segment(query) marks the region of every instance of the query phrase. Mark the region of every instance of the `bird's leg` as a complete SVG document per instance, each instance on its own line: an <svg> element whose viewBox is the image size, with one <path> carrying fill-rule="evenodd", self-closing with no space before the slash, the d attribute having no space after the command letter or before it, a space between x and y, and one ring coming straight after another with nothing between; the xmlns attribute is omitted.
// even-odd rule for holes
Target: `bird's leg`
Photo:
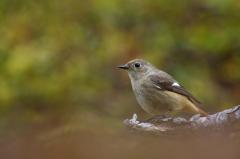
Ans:
<svg viewBox="0 0 240 159"><path fill-rule="evenodd" d="M159 118L161 116L157 115L155 116L150 118L139 122L143 123L148 122L156 118Z"/></svg>
<svg viewBox="0 0 240 159"><path fill-rule="evenodd" d="M172 110L168 110L168 111L164 113L161 117L162 118L166 118L166 115L170 113Z"/></svg>
<svg viewBox="0 0 240 159"><path fill-rule="evenodd" d="M166 112L162 115L161 116L157 115L148 119L141 121L139 122L146 122L153 121L153 119L157 120L160 119L166 118L166 115L170 113L172 110L170 110ZM155 118L156 118L157 119L155 119Z"/></svg>

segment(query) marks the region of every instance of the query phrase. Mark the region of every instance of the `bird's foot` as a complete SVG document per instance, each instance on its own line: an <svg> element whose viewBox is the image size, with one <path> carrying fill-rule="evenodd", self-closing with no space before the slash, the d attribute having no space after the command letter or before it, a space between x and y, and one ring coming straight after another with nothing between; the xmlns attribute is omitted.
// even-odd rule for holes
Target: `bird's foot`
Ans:
<svg viewBox="0 0 240 159"><path fill-rule="evenodd" d="M156 123L165 118L169 118L164 114L160 116L158 115L157 115L148 119L140 121L140 123Z"/></svg>

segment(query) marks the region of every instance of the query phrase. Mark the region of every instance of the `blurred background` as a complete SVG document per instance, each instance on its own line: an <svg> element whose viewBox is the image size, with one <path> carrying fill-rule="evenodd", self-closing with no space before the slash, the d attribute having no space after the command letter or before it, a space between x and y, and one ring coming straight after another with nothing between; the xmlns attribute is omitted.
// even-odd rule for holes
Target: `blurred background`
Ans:
<svg viewBox="0 0 240 159"><path fill-rule="evenodd" d="M116 67L122 65L135 58L141 58L150 62L158 68L170 74L203 103L200 107L207 112L217 112L240 104L240 13L240 3L236 0L183 0L160 1L120 0L25 0L1 0L0 5L0 128L0 138L1 154L7 158L24 158L39 157L50 158L56 156L60 158L91 157L88 152L90 147L95 144L94 151L108 154L108 149L118 150L124 147L124 151L139 148L140 143L148 143L149 139L129 135L123 124L124 120L132 117L133 113L137 113L140 119L145 119L151 116L144 112L138 104L132 91L131 84L126 72ZM159 140L150 139L151 143L150 149L154 149L154 145L164 143ZM36 153L43 147L45 153ZM183 117L187 114L177 114ZM172 152L168 148L165 152ZM58 151L61 153L49 153ZM104 145L108 148L104 149Z"/></svg>

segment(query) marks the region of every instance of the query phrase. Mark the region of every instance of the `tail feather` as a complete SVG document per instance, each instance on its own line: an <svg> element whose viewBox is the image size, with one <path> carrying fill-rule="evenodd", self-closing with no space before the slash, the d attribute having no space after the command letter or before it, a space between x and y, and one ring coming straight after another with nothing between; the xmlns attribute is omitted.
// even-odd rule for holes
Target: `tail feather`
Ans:
<svg viewBox="0 0 240 159"><path fill-rule="evenodd" d="M205 115L203 116L207 116L210 115L198 107L197 106L195 107L199 110L200 114Z"/></svg>
<svg viewBox="0 0 240 159"><path fill-rule="evenodd" d="M186 106L183 110L183 111L193 114L201 114L205 116L206 116L210 115L195 105L191 99L189 97L189 100L191 103L192 104L188 103L191 105Z"/></svg>

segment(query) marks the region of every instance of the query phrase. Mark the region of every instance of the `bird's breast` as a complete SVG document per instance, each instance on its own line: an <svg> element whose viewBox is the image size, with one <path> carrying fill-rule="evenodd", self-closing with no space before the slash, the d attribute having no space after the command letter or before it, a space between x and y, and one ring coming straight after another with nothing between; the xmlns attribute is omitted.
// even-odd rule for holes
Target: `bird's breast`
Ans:
<svg viewBox="0 0 240 159"><path fill-rule="evenodd" d="M166 98L166 94L161 90L157 90L156 88L149 86L145 84L143 85L134 83L132 85L134 93L139 104L146 112L152 115L160 115L169 110L168 107L169 103L164 100Z"/></svg>

